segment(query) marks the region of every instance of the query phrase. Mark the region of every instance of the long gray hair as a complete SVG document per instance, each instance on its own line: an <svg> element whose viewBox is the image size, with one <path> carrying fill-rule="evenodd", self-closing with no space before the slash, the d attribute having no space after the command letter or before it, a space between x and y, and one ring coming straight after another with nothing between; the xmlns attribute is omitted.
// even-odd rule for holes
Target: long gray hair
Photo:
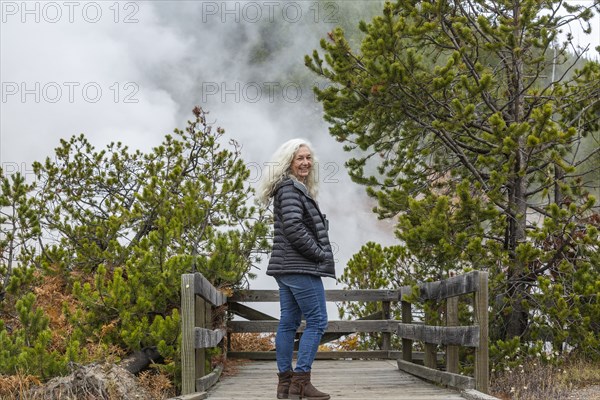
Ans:
<svg viewBox="0 0 600 400"><path fill-rule="evenodd" d="M270 199L274 194L274 190L278 184L288 177L294 178L291 172L291 166L295 155L300 147L304 146L308 148L311 153L312 161L312 166L306 179L305 185L310 195L316 200L318 192L318 163L311 144L307 140L296 138L283 143L275 152L271 158L271 162L265 165L261 180L258 185L257 192L259 201L264 205L268 205Z"/></svg>

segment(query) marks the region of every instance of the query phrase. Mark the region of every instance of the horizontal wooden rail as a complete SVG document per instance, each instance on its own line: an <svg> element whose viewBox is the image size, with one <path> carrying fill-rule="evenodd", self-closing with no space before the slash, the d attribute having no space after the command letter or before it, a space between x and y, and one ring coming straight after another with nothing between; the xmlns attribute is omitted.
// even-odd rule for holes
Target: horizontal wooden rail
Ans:
<svg viewBox="0 0 600 400"><path fill-rule="evenodd" d="M193 274L184 274L189 276L186 281L186 285L193 285L194 289L194 294L198 295L213 306L220 306L224 304L228 301L227 296L222 292L215 288L203 275L199 273Z"/></svg>
<svg viewBox="0 0 600 400"><path fill-rule="evenodd" d="M212 330L204 328L196 327L195 330L195 348L198 349L208 348L215 347L219 344L225 335L225 329Z"/></svg>
<svg viewBox="0 0 600 400"><path fill-rule="evenodd" d="M397 328L397 334L401 337L408 339L443 345L459 345L469 347L475 347L479 346L479 334L480 330L478 326L459 326L455 327L435 326L431 326L419 324L399 324Z"/></svg>
<svg viewBox="0 0 600 400"><path fill-rule="evenodd" d="M475 386L475 379L471 377L448 372L446 371L441 371L411 362L402 360L398 360L399 369L417 376L421 377L430 381L439 383L459 389L473 389Z"/></svg>
<svg viewBox="0 0 600 400"><path fill-rule="evenodd" d="M334 332L338 333L343 332L347 333L364 332L396 332L400 321L392 320L378 320L374 321L364 320L355 320L351 321L329 321L326 332ZM231 331L239 333L246 332L260 333L261 332L276 332L278 327L279 321L231 321L227 324ZM304 320L297 331L303 332L305 328Z"/></svg>
<svg viewBox="0 0 600 400"><path fill-rule="evenodd" d="M326 301L332 302L341 301L364 301L368 302L379 301L399 301L403 293L408 295L413 288L407 287L400 290L325 290ZM235 293L229 299L230 302L279 302L279 290L243 290Z"/></svg>
<svg viewBox="0 0 600 400"><path fill-rule="evenodd" d="M397 350L366 350L364 351L318 351L316 355L316 359L321 360L344 359L383 359L396 360L401 357L402 352ZM275 348L271 351L229 351L226 357L231 358L257 360L276 360ZM422 364L425 357L423 352L413 352L413 361ZM444 358L442 353L438 353L437 363L443 365ZM297 351L294 351L294 356L297 356Z"/></svg>
<svg viewBox="0 0 600 400"><path fill-rule="evenodd" d="M422 283L418 285L420 296L419 300L443 300L448 298L477 292L481 286L480 277L482 273L479 271L473 271L462 275L451 277L441 281ZM404 293L409 294L408 287L402 287L401 290Z"/></svg>
<svg viewBox="0 0 600 400"><path fill-rule="evenodd" d="M350 321L329 321L326 332L321 339L321 345L346 335L359 332L382 332L382 351L372 351L370 358L387 357L391 348L391 335L397 331L397 326L400 321L390 319L390 303L399 301L403 294L413 290L411 288L404 288L400 290L379 289L375 290L325 290L326 302L344 302L357 301L382 303L382 310L358 320ZM259 302L279 302L279 290L242 290L234 293L229 299L229 311L249 321L228 321L228 333L251 333L276 332L280 321L274 318L240 303ZM303 332L305 327L304 321L297 331ZM238 352L232 352L230 348L227 354L238 354Z"/></svg>

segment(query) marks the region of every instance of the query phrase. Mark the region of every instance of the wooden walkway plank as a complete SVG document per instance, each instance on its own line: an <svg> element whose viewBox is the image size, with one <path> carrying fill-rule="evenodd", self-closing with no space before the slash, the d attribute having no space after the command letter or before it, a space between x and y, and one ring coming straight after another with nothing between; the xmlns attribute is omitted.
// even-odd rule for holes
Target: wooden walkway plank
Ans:
<svg viewBox="0 0 600 400"><path fill-rule="evenodd" d="M312 381L317 388L331 395L332 399L366 400L370 399L385 400L465 400L458 391L437 386L426 382L405 372L399 371L396 360L318 360L313 363ZM274 399L277 385L276 364L272 361L253 361L239 367L238 371L232 376L222 376L220 381L208 392L208 400L230 400L237 399L253 400Z"/></svg>

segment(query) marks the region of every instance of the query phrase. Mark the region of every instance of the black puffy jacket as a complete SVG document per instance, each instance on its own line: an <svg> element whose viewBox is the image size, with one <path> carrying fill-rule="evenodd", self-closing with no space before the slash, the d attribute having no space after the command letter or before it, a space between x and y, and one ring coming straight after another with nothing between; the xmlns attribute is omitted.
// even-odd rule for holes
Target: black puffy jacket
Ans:
<svg viewBox="0 0 600 400"><path fill-rule="evenodd" d="M311 198L305 186L293 179L289 178L278 185L274 193L274 233L273 248L267 270L268 275L299 273L305 273L325 277L335 278L335 268L332 250L328 235L328 222L325 215L321 213L315 200Z"/></svg>

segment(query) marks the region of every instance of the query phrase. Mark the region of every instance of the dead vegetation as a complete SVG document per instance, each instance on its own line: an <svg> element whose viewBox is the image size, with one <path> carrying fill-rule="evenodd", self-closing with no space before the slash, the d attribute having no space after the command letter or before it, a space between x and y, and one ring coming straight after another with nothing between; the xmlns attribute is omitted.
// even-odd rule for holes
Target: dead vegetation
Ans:
<svg viewBox="0 0 600 400"><path fill-rule="evenodd" d="M600 400L600 365L594 363L581 361L569 361L561 366L555 366L532 361L513 369L494 373L491 378L492 394L503 400L537 400L541 399L552 400Z"/></svg>
<svg viewBox="0 0 600 400"><path fill-rule="evenodd" d="M111 363L95 363L83 366L75 366L73 372L67 376L54 378L43 384L35 377L18 375L8 376L0 376L0 399L5 400L13 399L24 400L51 400L55 399L70 400L121 400L125 399L162 400L175 396L175 391L170 378L164 374L152 370L144 371L137 377L118 365Z"/></svg>
<svg viewBox="0 0 600 400"><path fill-rule="evenodd" d="M230 336L230 346L232 351L270 351L275 349L275 334L245 333L232 333Z"/></svg>

